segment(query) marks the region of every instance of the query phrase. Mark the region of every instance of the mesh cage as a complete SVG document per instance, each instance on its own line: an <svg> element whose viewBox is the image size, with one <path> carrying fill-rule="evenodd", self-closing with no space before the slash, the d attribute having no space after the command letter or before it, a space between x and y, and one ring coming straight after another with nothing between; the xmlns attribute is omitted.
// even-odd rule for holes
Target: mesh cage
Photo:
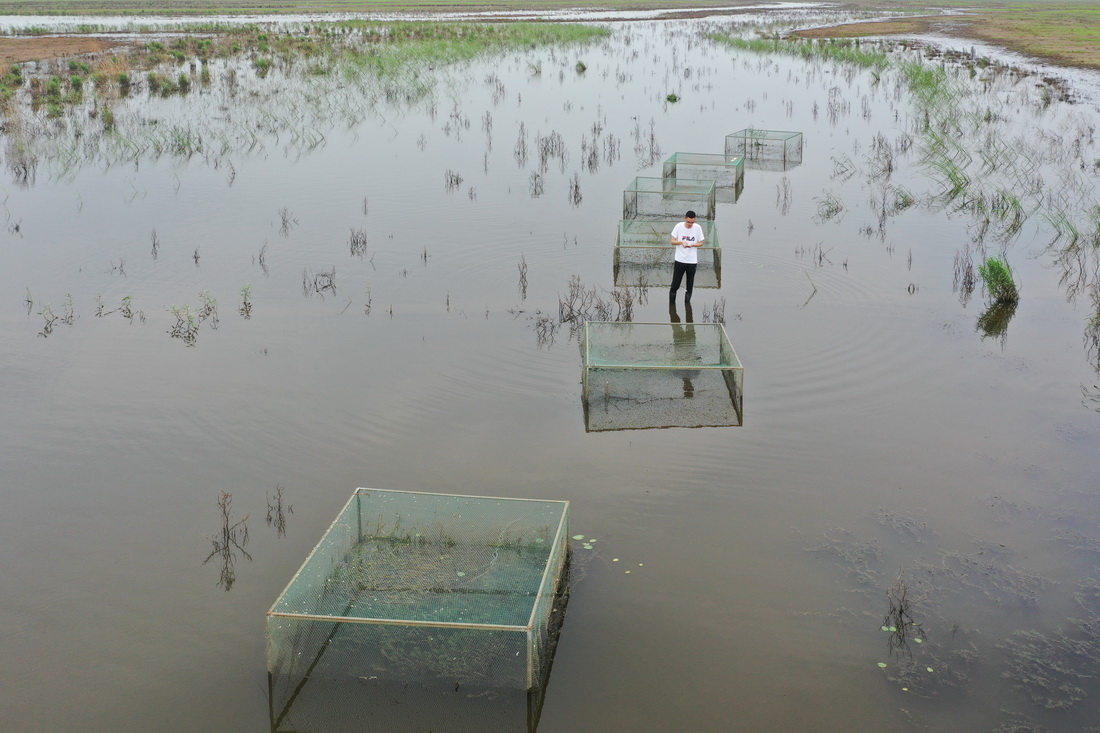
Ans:
<svg viewBox="0 0 1100 733"><path fill-rule="evenodd" d="M743 367L721 323L634 323L588 322L585 326L582 348L584 362L583 397L586 430L591 431L680 427L739 426L743 424Z"/></svg>
<svg viewBox="0 0 1100 733"><path fill-rule="evenodd" d="M663 164L663 178L681 178L707 180L714 180L716 187L723 188L732 188L743 184L745 164L743 155L728 156L723 154L678 152L671 155Z"/></svg>
<svg viewBox="0 0 1100 733"><path fill-rule="evenodd" d="M727 135L725 139L725 153L727 157L736 156L743 156L752 167L780 170L785 170L802 162L803 137L801 132L766 130L747 128Z"/></svg>
<svg viewBox="0 0 1100 733"><path fill-rule="evenodd" d="M657 177L636 177L624 191L623 206L623 219L662 219L672 217L682 217L687 210L695 210L698 219L714 220L716 204L716 187L713 180Z"/></svg>
<svg viewBox="0 0 1100 733"><path fill-rule="evenodd" d="M742 366L729 340L723 325L719 323L690 323L686 324L664 323L597 322L586 322L583 346L585 368L660 369L691 369L742 370Z"/></svg>
<svg viewBox="0 0 1100 733"><path fill-rule="evenodd" d="M565 566L567 545L568 502L478 497L358 488L267 614L268 669L273 681L273 699L287 700L305 679L352 677L422 683L440 682L515 689L538 687L546 659L547 634Z"/></svg>
<svg viewBox="0 0 1100 733"><path fill-rule="evenodd" d="M682 218L664 218L660 219L633 219L620 221L613 258L614 283L616 287L654 287L670 285L673 274L673 246L670 242L672 229ZM697 225L702 227L705 239L704 246L698 249L698 265L693 286L701 288L721 288L721 254L717 227L713 220L698 220Z"/></svg>

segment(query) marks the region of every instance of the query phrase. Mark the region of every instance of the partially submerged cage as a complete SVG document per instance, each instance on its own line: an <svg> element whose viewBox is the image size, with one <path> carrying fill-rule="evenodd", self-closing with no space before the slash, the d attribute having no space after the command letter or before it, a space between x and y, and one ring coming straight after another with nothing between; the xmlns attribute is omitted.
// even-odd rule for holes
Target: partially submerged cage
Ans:
<svg viewBox="0 0 1100 733"><path fill-rule="evenodd" d="M623 219L659 219L671 217L683 217L687 210L695 211L698 219L714 219L716 204L716 186L714 181L683 178L636 177L624 191L623 206Z"/></svg>
<svg viewBox="0 0 1100 733"><path fill-rule="evenodd" d="M567 561L568 502L468 496L358 488L267 614L267 664L273 683L273 704L294 699L294 691L310 678L381 679L402 682L476 685L488 688L531 690L545 684L556 603Z"/></svg>
<svg viewBox="0 0 1100 733"><path fill-rule="evenodd" d="M702 153L676 152L664 161L662 175L666 178L681 178L707 180L714 180L717 189L743 187L745 165L743 155L727 155L715 153Z"/></svg>
<svg viewBox="0 0 1100 733"><path fill-rule="evenodd" d="M722 323L664 323L586 322L582 342L583 364L583 396L586 430L593 431L675 427L704 427L739 426L743 424L743 367Z"/></svg>
<svg viewBox="0 0 1100 733"><path fill-rule="evenodd" d="M778 170L785 170L802 162L803 137L801 132L747 128L727 135L725 139L725 156L743 156L753 167L774 168Z"/></svg>
<svg viewBox="0 0 1100 733"><path fill-rule="evenodd" d="M670 286L673 274L673 262L675 246L671 244L671 233L676 224L682 221L682 216L677 218L621 220L619 224L613 259L614 282L616 287ZM697 249L698 263L694 283L695 287L708 288L721 288L721 254L717 226L713 220L698 219L696 225L701 227L704 237L704 246Z"/></svg>

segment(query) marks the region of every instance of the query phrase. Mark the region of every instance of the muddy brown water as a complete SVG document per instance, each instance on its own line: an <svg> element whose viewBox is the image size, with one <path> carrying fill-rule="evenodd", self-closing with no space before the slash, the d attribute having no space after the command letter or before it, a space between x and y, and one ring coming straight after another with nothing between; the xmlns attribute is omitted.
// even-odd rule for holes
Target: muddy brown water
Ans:
<svg viewBox="0 0 1100 733"><path fill-rule="evenodd" d="M1088 393L1097 380L1081 340L1089 300L1068 304L1037 213L1007 247L1023 296L1004 338L980 334L981 291L964 304L952 287L954 255L974 237L972 217L932 202L936 186L910 153L892 177L922 201L890 218L879 236L866 157L876 134L895 140L914 123L911 102L889 71L878 84L864 71L719 49L702 41L698 22L617 25L609 42L584 49L538 50L477 62L440 80L433 105L379 102L362 120L322 127L326 142L308 151L286 131L217 154L40 166L30 186L5 181L0 276L0 466L0 618L0 717L11 731L268 730L263 616L356 486L571 500L571 532L598 539L592 551L575 546L576 576L538 730L900 730L975 731L1011 724L1077 731L1096 719L1097 687L1098 417ZM566 326L540 345L534 318L556 310L572 275L608 291L623 188L674 152L722 152L725 134L747 127L804 132L804 163L785 171L748 168L740 200L716 208L723 255L721 288L695 291L695 314L724 297L726 328L746 368L743 427L585 432L580 353ZM525 730L523 702L452 694L426 697L357 683L302 698L297 730L335 730L331 710L372 711L388 730ZM215 75L212 92L183 101L134 98L131 115L199 121L195 106L220 107L231 132L264 123L245 95L229 98ZM1064 120L1097 120L1094 104L1054 105L1041 113L999 88L1005 135L1070 129ZM898 573L907 583L921 637L909 658L890 655L883 620ZM249 559L237 554L228 590L217 561L203 564L222 528L218 494L232 493L231 519L247 521ZM199 308L202 291L217 299L219 326L201 323L193 347L172 336L171 305ZM548 162L543 196L531 197L536 135L561 134L569 157ZM635 320L668 321L666 292L652 287ZM60 315L70 294L75 320L41 336L45 303ZM304 294L302 276L335 271L335 292ZM284 535L265 519L278 486L289 506ZM580 146L600 126L600 166L585 167ZM110 312L127 296L145 318L96 313L97 295ZM294 118L288 93L263 103ZM527 129L528 160L516 161L520 122ZM368 236L362 258L348 247L354 229ZM841 215L822 217L821 200L841 200ZM251 318L238 313L244 285L251 285ZM521 256L528 266L526 298L518 287ZM859 170L848 178L836 173L845 158ZM851 102L831 116L830 96ZM648 155L651 128L661 155ZM608 133L620 152L606 159ZM275 72L256 88L283 83ZM448 170L463 182L447 191Z"/></svg>

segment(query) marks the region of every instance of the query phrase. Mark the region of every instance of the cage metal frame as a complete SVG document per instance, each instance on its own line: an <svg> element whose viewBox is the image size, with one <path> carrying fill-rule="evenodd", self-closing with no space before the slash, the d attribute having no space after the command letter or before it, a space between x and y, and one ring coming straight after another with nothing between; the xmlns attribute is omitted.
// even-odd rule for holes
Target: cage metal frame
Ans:
<svg viewBox="0 0 1100 733"><path fill-rule="evenodd" d="M682 215L685 210L696 210L698 219L714 220L716 211L716 185L714 179L680 178L637 176L623 191L623 219L664 219L677 214ZM674 211L654 213L640 213L640 200L650 196L660 196L662 200L676 200L681 202L684 211Z"/></svg>
<svg viewBox="0 0 1100 733"><path fill-rule="evenodd" d="M473 495L381 489L358 487L339 512L264 616L269 623L272 618L284 618L300 621L416 627L516 632L525 634L527 645L527 688L534 688L538 683L534 655L529 651L534 648L538 620L537 616L542 598L555 596L559 592L562 573L568 554L568 527L569 501ZM365 492L435 496L459 499L526 502L561 505L561 513L541 576L538 591L533 600L530 614L525 625L500 624L366 617L336 616L323 614L291 613L275 610L323 546L356 500ZM556 557L563 567L551 568ZM360 503L357 507L360 523L362 508Z"/></svg>
<svg viewBox="0 0 1100 733"><path fill-rule="evenodd" d="M706 176L692 175L681 175L680 167L687 168L689 173L692 167L704 167L732 173L733 180L728 183L719 177L714 178L717 187L722 188L743 186L745 163L745 156L715 153L676 152L669 156L663 163L662 172L664 178L684 178L706 180Z"/></svg>
<svg viewBox="0 0 1100 733"><path fill-rule="evenodd" d="M668 322L644 322L586 321L583 329L582 360L582 378L583 402L587 411L590 392L590 371L632 371L677 372L687 369L694 371L720 371L737 418L736 426L743 425L744 366L731 341L723 323L698 323L688 324ZM626 361L619 363L593 363L591 355L592 327L610 327L614 329L641 326L666 328L683 327L688 325L698 328L718 329L719 353L728 353L730 364L706 364L692 363L648 364Z"/></svg>
<svg viewBox="0 0 1100 733"><path fill-rule="evenodd" d="M801 163L803 156L803 133L794 131L768 130L753 128L745 128L729 134L725 138L725 156L740 155L750 161L775 159L781 161L784 165ZM779 143L773 147L781 148L781 154L777 156L763 154L769 143ZM750 146L750 140L755 143Z"/></svg>

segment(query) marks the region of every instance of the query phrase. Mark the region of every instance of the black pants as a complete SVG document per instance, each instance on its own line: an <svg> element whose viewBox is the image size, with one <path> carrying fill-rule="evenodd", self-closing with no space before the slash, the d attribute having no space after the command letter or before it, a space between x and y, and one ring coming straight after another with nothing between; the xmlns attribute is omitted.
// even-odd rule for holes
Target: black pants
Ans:
<svg viewBox="0 0 1100 733"><path fill-rule="evenodd" d="M669 300L674 301L677 291L685 274L687 275L685 293L685 301L690 301L692 293L695 274L698 265L694 263L683 263L675 260L674 267L673 278L669 293Z"/></svg>

